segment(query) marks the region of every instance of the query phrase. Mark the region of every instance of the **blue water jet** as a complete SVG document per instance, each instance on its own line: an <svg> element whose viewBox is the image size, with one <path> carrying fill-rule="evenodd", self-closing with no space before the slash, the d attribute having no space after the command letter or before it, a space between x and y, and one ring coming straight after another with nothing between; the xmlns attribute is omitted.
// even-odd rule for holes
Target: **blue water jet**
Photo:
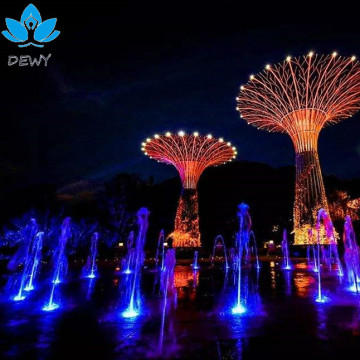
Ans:
<svg viewBox="0 0 360 360"><path fill-rule="evenodd" d="M141 295L140 293L141 271L143 266L144 260L144 249L146 237L148 226L148 221L149 211L145 208L141 208L137 214L138 220L138 224L139 228L135 246L134 269L131 280L130 285L131 286L130 297L128 305L126 309L122 314L122 317L126 318L130 318L137 317L140 313L140 299Z"/></svg>
<svg viewBox="0 0 360 360"><path fill-rule="evenodd" d="M48 302L42 309L45 311L52 311L58 308L60 306L54 302L55 293L58 285L65 279L67 268L66 245L71 235L71 227L70 229L71 219L68 217L64 219L62 224L58 247L54 255L54 271L52 279L52 285L50 294Z"/></svg>
<svg viewBox="0 0 360 360"><path fill-rule="evenodd" d="M198 260L198 251L196 251L198 250L194 251L194 260L192 266L194 270L198 270L199 269Z"/></svg>
<svg viewBox="0 0 360 360"><path fill-rule="evenodd" d="M31 291L34 287L33 282L39 262L41 254L43 232L37 236L38 231L38 227L37 223L35 219L31 219L29 223L24 230L24 244L26 244L25 257L24 261L23 270L20 282L20 286L17 295L13 297L13 301L23 301L26 297L23 291Z"/></svg>
<svg viewBox="0 0 360 360"><path fill-rule="evenodd" d="M92 236L91 240L90 253L87 259L87 262L82 271L84 277L91 279L95 278L97 275L97 267L96 263L98 248L98 241L99 235L96 231Z"/></svg>
<svg viewBox="0 0 360 360"><path fill-rule="evenodd" d="M289 254L288 242L287 237L287 232L284 228L282 241L281 243L281 247L283 255L283 260L282 269L287 270L291 270L292 268L292 266Z"/></svg>

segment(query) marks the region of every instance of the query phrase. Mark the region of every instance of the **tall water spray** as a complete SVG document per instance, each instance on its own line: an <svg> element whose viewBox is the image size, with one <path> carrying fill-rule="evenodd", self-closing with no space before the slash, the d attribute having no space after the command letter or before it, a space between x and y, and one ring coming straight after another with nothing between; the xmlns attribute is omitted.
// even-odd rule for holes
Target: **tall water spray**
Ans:
<svg viewBox="0 0 360 360"><path fill-rule="evenodd" d="M143 266L144 260L144 249L146 237L148 226L148 221L149 211L145 208L141 208L137 214L138 220L138 224L139 228L135 246L134 263L134 268L130 285L130 295L127 308L121 315L125 318L132 318L138 316L140 313L140 306L141 296L140 291L141 275L141 271Z"/></svg>
<svg viewBox="0 0 360 360"><path fill-rule="evenodd" d="M242 314L246 312L246 308L243 306L241 296L241 290L242 282L241 284L242 267L242 263L243 247L250 242L249 241L250 234L252 223L251 218L249 212L249 207L247 204L241 203L238 207L237 215L239 220L239 231L237 234L237 248L238 252L237 259L237 300L236 304L232 309L232 314Z"/></svg>
<svg viewBox="0 0 360 360"><path fill-rule="evenodd" d="M218 245L222 246L223 251L224 255L225 263L225 268L226 270L229 268L227 254L226 247L224 239L221 235L217 235L214 240L213 250L211 260L211 264L212 266L215 258L215 256Z"/></svg>
<svg viewBox="0 0 360 360"><path fill-rule="evenodd" d="M166 312L167 306L168 296L172 295L176 296L174 285L174 270L176 261L175 250L174 248L169 248L166 252L163 270L161 273L160 288L160 292L163 297L163 303L161 320L161 324L159 337L159 341L158 348L160 354L163 350L163 346L165 323Z"/></svg>
<svg viewBox="0 0 360 360"><path fill-rule="evenodd" d="M66 245L68 240L71 236L71 219L68 217L64 219L62 224L58 247L55 252L53 260L54 266L54 270L52 280L52 285L50 294L49 299L47 303L43 308L44 311L51 311L57 309L60 305L54 301L55 293L58 285L65 279L67 272L67 266Z"/></svg>
<svg viewBox="0 0 360 360"><path fill-rule="evenodd" d="M34 289L34 280L36 276L39 266L41 259L41 255L43 243L44 232L38 232L35 237L31 250L32 256L32 264L28 281L24 289L26 291L30 291Z"/></svg>
<svg viewBox="0 0 360 360"><path fill-rule="evenodd" d="M354 292L359 293L360 271L360 254L358 245L350 216L346 216L345 219L343 236L344 248L344 259L346 267L347 277L349 284L351 284L349 289Z"/></svg>
<svg viewBox="0 0 360 360"><path fill-rule="evenodd" d="M320 256L321 250L320 245L322 241L322 236L326 236L329 243L329 257L333 256L336 263L338 267L338 272L339 276L343 275L342 265L339 258L333 225L328 214L324 209L320 209L317 216L316 230L317 236L317 261L318 289L318 293L316 301L322 303L327 301L327 298L322 294L321 279L321 265ZM324 232L322 231L321 224L323 224Z"/></svg>
<svg viewBox="0 0 360 360"><path fill-rule="evenodd" d="M317 273L318 271L317 259L316 250L316 246L314 240L314 236L312 228L309 228L308 231L308 242L309 244L307 248L307 261L309 266L311 266L311 264L313 264L312 267L313 271Z"/></svg>
<svg viewBox="0 0 360 360"><path fill-rule="evenodd" d="M165 248L164 244L165 240L165 234L164 230L161 230L159 236L157 246L155 261L155 267L158 268L159 257L160 253L160 247L161 249L161 269L165 268L164 267L164 254Z"/></svg>
<svg viewBox="0 0 360 360"><path fill-rule="evenodd" d="M124 274L131 274L132 272L132 267L134 259L135 251L135 250L133 247L135 235L133 230L129 234L127 242L127 254L125 260L125 267L123 271Z"/></svg>
<svg viewBox="0 0 360 360"><path fill-rule="evenodd" d="M248 253L250 253L251 246L251 242L252 244L255 257L256 268L259 269L260 269L260 265L259 260L257 248L256 238L254 232L252 231L250 231L248 247Z"/></svg>
<svg viewBox="0 0 360 360"><path fill-rule="evenodd" d="M89 255L87 259L87 262L83 269L83 276L91 279L96 277L97 273L97 267L96 262L98 250L98 243L99 235L96 231L92 236L91 240L90 251Z"/></svg>
<svg viewBox="0 0 360 360"><path fill-rule="evenodd" d="M281 243L281 247L283 255L283 263L282 268L285 270L291 270L292 268L291 260L290 260L288 244L287 233L286 229L284 229L283 234L282 242Z"/></svg>
<svg viewBox="0 0 360 360"><path fill-rule="evenodd" d="M31 219L27 225L24 230L23 237L24 244L18 251L22 253L25 252L25 257L24 259L22 276L21 276L19 289L17 295L13 299L16 301L20 301L25 299L24 290L30 290L33 288L28 287L28 283L31 279L31 287L32 287L32 281L31 274L36 271L37 266L36 262L38 261L39 252L38 251L38 246L37 242L41 241L43 237L37 237L38 227L37 223L35 219ZM41 254L41 247L40 252ZM42 246L42 240L41 243Z"/></svg>

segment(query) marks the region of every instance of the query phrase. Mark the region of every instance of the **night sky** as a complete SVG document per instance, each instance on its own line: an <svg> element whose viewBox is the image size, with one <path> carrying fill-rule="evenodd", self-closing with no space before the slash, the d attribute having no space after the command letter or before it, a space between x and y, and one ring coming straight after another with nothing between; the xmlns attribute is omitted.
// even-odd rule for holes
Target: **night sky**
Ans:
<svg viewBox="0 0 360 360"><path fill-rule="evenodd" d="M42 49L30 48L21 49L1 36L0 43L1 87L0 176L12 184L53 183L62 186L83 179L107 179L119 172L134 172L160 180L176 175L175 169L150 160L141 153L140 144L143 139L157 132L185 130L221 136L238 146L239 159L266 163L276 167L294 164L294 153L290 139L285 135L269 133L257 130L240 119L235 109L235 99L239 86L247 81L249 74L261 71L266 64L281 61L288 55L302 55L310 50L327 53L335 50L344 55L360 55L360 29L357 18L359 13L343 2L336 8L318 4L316 8L305 3L288 2L288 7L272 2L265 5L259 2L199 1L166 2L112 1L103 0L96 3L80 1L33 1L44 19L57 17L60 36ZM319 150L323 172L343 178L360 177L360 116L356 115L336 126L324 129L320 137ZM36 56L52 54L47 68L7 66L8 55L29 55ZM6 1L0 3L1 31L5 30L5 17L19 19L28 1Z"/></svg>

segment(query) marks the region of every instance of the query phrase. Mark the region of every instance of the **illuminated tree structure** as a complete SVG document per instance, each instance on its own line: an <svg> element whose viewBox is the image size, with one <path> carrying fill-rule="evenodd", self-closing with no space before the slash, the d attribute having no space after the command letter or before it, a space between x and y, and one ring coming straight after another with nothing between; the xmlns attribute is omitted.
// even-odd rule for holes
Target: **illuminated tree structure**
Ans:
<svg viewBox="0 0 360 360"><path fill-rule="evenodd" d="M296 175L294 213L294 222L295 244L308 244L308 229L314 227L317 212L321 207L328 211L328 206L319 162L317 146L319 133L325 125L333 124L354 114L360 107L360 65L355 57L339 57L335 51L332 55L322 56L310 52L308 55L295 58L288 56L284 62L272 66L266 65L265 70L257 75L251 75L248 83L240 88L240 92L237 98L237 109L242 117L249 123L260 129L265 129L271 132L280 132L287 133L292 139L296 155Z"/></svg>
<svg viewBox="0 0 360 360"><path fill-rule="evenodd" d="M236 148L232 146L230 142L225 142L222 138L216 139L210 135L204 136L195 132L191 135L188 135L181 131L177 134L172 134L168 132L164 135L155 135L153 139L148 138L142 145L142 151L151 158L161 162L173 165L177 170L180 176L182 184L182 190L176 214L174 232L168 236L173 239L173 247L201 247L199 225L197 192L196 188L199 178L205 169L210 166L219 165L231 160L236 156Z"/></svg>

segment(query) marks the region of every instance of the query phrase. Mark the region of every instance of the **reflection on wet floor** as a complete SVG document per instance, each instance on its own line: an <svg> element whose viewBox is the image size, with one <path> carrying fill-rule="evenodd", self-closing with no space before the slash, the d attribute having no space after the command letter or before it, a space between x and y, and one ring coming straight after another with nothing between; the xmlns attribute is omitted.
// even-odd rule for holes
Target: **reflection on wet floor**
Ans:
<svg viewBox="0 0 360 360"><path fill-rule="evenodd" d="M175 291L165 299L159 295L156 279L159 273L150 269L144 271L142 285L142 315L134 319L124 319L119 315L121 298L121 280L124 275L99 268L99 278L79 280L74 272L70 281L61 285L63 293L61 308L53 313L45 313L41 311L49 286L45 281L26 303L9 301L4 292L0 304L0 357L6 359L63 359L76 357L90 359L142 359L146 358L215 359L256 359L260 357L268 359L288 359L291 352L296 357L327 359L346 358L349 353L355 354L360 352L360 325L359 300L355 294L347 293L338 277L325 273L323 287L331 301L326 304L319 304L314 301L317 289L316 274L308 270L305 264L296 264L293 270L282 270L280 265L275 262L262 262L260 272L251 267L244 268L243 283L244 305L250 310L243 316L233 316L230 311L236 296L236 285L233 280L233 271L219 264L213 267L202 266L195 272L191 266L176 266L174 276Z"/></svg>

